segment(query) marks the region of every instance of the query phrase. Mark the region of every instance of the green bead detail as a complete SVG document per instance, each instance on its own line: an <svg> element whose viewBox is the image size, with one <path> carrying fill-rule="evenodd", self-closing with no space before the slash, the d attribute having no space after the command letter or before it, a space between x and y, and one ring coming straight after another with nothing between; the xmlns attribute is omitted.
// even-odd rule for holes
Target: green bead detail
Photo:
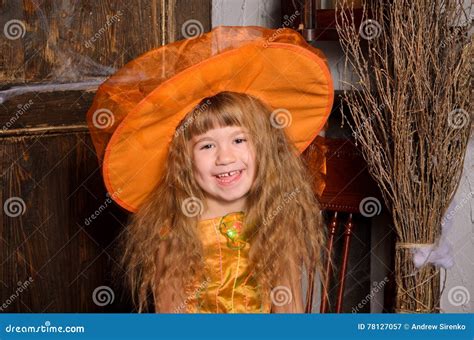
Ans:
<svg viewBox="0 0 474 340"><path fill-rule="evenodd" d="M236 220L225 221L226 215L221 218L219 225L219 230L227 239L227 246L232 249L237 250L241 249L246 246L246 242L240 238L240 232L242 228L242 221ZM243 214L243 212L240 213Z"/></svg>
<svg viewBox="0 0 474 340"><path fill-rule="evenodd" d="M227 233L228 237L230 237L233 241L237 235L236 231L234 230L228 230Z"/></svg>

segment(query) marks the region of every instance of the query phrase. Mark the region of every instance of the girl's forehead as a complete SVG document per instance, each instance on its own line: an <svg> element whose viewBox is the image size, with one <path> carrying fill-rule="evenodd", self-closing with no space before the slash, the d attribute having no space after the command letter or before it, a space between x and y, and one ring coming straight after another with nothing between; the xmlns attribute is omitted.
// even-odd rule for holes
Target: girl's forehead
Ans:
<svg viewBox="0 0 474 340"><path fill-rule="evenodd" d="M207 131L201 134L193 136L194 140L205 136L214 137L224 136L228 136L240 133L248 133L248 131L245 127L237 126L228 126L224 127L217 127L210 129Z"/></svg>

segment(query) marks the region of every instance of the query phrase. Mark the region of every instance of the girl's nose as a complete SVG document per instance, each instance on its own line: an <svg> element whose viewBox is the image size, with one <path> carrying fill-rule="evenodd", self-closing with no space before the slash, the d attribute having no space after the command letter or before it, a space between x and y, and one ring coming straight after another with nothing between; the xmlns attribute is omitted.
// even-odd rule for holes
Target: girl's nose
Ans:
<svg viewBox="0 0 474 340"><path fill-rule="evenodd" d="M218 149L216 160L216 165L223 165L230 164L234 162L235 162L235 156L233 152L228 148L224 147L222 147Z"/></svg>

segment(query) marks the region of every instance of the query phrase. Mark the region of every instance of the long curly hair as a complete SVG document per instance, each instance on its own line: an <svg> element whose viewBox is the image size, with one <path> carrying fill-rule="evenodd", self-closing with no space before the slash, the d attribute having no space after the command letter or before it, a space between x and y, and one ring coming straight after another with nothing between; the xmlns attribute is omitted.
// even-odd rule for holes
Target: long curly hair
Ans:
<svg viewBox="0 0 474 340"><path fill-rule="evenodd" d="M269 106L257 98L247 94L226 91L204 99L181 121L170 144L164 174L156 187L136 213L132 216L121 241L121 264L126 271L127 282L132 292L133 300L139 312L147 311L150 297L156 302L159 295L169 287L180 287L171 299L182 299L191 282L204 275L204 262L202 245L197 232L199 214L183 214L183 209L205 209L205 197L203 192L194 179L192 152L188 143L192 137L202 134L213 128L231 126L240 126L247 129L256 152L256 168L255 179L247 196L244 237L250 242L250 264L264 295L268 296L291 261L295 261L309 272L316 272L323 277L322 264L325 236L320 209L312 187L313 180L296 148L288 139ZM155 304L155 311L161 308Z"/></svg>

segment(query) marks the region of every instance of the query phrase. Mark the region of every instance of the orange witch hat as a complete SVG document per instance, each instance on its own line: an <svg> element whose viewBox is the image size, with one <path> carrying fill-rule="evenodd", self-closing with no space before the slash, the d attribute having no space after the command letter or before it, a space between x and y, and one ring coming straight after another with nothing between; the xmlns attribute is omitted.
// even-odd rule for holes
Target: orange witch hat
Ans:
<svg viewBox="0 0 474 340"><path fill-rule="evenodd" d="M220 26L198 37L178 41L152 50L129 62L101 85L87 114L87 120L93 142L100 162L106 187L112 198L125 209L135 212L157 184L163 172L169 145L181 120L203 99L223 91L230 91L250 94L260 99L275 110L285 112L290 120L285 126L285 131L301 153L308 146L325 124L333 104L333 85L327 62L322 52L308 44L298 32L287 28L274 30L255 26L234 27Z"/></svg>

